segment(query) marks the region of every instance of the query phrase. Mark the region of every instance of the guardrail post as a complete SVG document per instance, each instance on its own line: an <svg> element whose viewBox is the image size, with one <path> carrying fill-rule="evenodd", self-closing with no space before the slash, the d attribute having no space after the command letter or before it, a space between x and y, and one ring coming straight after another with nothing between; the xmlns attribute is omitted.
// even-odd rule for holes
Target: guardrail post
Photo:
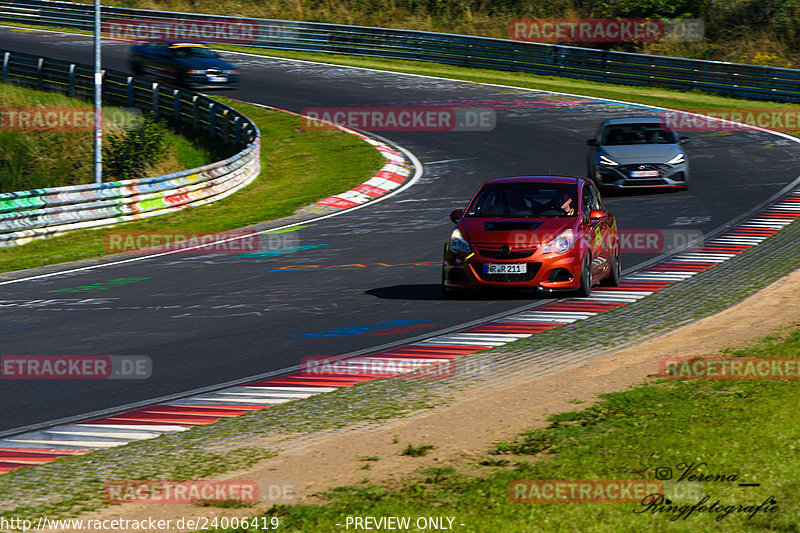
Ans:
<svg viewBox="0 0 800 533"><path fill-rule="evenodd" d="M126 81L127 89L127 103L128 107L134 107L135 102L135 98L134 83L135 78L131 76L128 76Z"/></svg>
<svg viewBox="0 0 800 533"><path fill-rule="evenodd" d="M209 137L214 140L215 136L215 129L216 125L215 123L216 121L215 104L210 102L209 107Z"/></svg>
<svg viewBox="0 0 800 533"><path fill-rule="evenodd" d="M222 126L221 124L222 136L223 142L227 143L230 142L230 120L228 116L230 110L226 108L222 113Z"/></svg>
<svg viewBox="0 0 800 533"><path fill-rule="evenodd" d="M69 81L68 96L73 97L75 96L76 70L76 64L70 64L69 69Z"/></svg>
<svg viewBox="0 0 800 533"><path fill-rule="evenodd" d="M195 94L192 98L192 125L194 129L198 129L198 121L199 121L197 101L199 97Z"/></svg>
<svg viewBox="0 0 800 533"><path fill-rule="evenodd" d="M153 82L152 87L152 106L154 117L158 117L159 111L159 92L158 88L159 86L158 82Z"/></svg>
<svg viewBox="0 0 800 533"><path fill-rule="evenodd" d="M37 79L37 89L41 90L43 86L43 72L44 58L40 57L38 60L37 71L38 78Z"/></svg>
<svg viewBox="0 0 800 533"><path fill-rule="evenodd" d="M6 82L8 78L10 62L11 54L10 52L5 52L3 59L2 78L2 82Z"/></svg>
<svg viewBox="0 0 800 533"><path fill-rule="evenodd" d="M234 119L234 138L236 145L240 144L241 140L242 132L242 122L240 116L236 116Z"/></svg>
<svg viewBox="0 0 800 533"><path fill-rule="evenodd" d="M181 92L178 88L173 91L173 118L176 123L180 123L181 113L180 115L181 107L181 103L180 94Z"/></svg>

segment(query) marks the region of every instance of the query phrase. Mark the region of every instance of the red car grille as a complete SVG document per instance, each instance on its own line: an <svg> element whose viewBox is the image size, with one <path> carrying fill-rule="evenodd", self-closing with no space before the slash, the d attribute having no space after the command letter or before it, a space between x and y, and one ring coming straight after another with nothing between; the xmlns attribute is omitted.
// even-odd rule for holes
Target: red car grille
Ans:
<svg viewBox="0 0 800 533"><path fill-rule="evenodd" d="M477 248L478 253L485 258L502 260L519 259L526 258L532 255L535 251L535 249L530 250L512 251L504 252L498 249L494 249Z"/></svg>

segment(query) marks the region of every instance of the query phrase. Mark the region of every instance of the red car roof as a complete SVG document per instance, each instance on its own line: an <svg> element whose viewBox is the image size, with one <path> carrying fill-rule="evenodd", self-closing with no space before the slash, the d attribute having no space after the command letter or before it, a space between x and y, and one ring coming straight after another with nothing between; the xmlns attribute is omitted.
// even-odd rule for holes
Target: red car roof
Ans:
<svg viewBox="0 0 800 533"><path fill-rule="evenodd" d="M553 175L537 176L513 176L496 178L488 180L486 183L563 183L576 183L583 178L572 176L551 176Z"/></svg>

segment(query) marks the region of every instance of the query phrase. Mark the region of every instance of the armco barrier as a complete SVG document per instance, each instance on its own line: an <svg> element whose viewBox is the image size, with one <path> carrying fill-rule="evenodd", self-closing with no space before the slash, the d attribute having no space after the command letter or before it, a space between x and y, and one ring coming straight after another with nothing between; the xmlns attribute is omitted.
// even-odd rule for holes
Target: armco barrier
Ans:
<svg viewBox="0 0 800 533"><path fill-rule="evenodd" d="M157 116L205 130L213 141L231 145L238 153L227 159L202 167L162 176L105 183L41 189L0 194L0 248L24 243L34 238L74 229L87 228L161 215L190 206L198 206L224 198L250 183L260 173L260 134L256 126L246 117L234 109L201 95L107 69L103 75L103 94L105 103L140 108ZM88 97L92 94L94 81L93 69L88 66L0 50L2 58L2 81L25 85L38 89L62 92L70 96Z"/></svg>
<svg viewBox="0 0 800 533"><path fill-rule="evenodd" d="M246 19L259 25L259 36L254 42L239 45L245 46L302 51L309 51L435 62L455 65L561 76L630 85L661 87L685 90L701 89L738 97L800 103L800 70L619 52L595 49L438 33L261 19ZM89 31L93 28L93 5L47 0L0 0L0 20ZM107 7L102 7L104 20L119 19L215 19L234 20L230 17Z"/></svg>

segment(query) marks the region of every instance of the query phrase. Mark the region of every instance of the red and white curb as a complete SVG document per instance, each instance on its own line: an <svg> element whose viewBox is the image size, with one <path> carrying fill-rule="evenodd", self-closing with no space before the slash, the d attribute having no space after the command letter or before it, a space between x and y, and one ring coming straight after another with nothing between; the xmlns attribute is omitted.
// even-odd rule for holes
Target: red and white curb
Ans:
<svg viewBox="0 0 800 533"><path fill-rule="evenodd" d="M344 127L338 126L341 130L359 137L376 148L386 158L386 163L376 175L362 184L345 192L325 198L301 209L299 211L317 214L334 212L338 210L348 209L382 196L399 187L409 178L413 169L404 156L384 143Z"/></svg>
<svg viewBox="0 0 800 533"><path fill-rule="evenodd" d="M188 429L299 399L403 372L409 368L439 362L453 363L458 357L499 346L567 324L586 319L636 301L715 266L757 245L800 217L800 189L796 189L744 222L712 239L697 249L680 254L624 277L619 287L597 288L589 298L568 298L458 331L366 356L345 356L336 363L358 360L354 368L379 369L360 373L292 373L158 405L141 408L86 422L63 425L19 435L0 440L0 472L7 472L25 466L44 464L59 458L84 454L96 449L113 447ZM377 363L372 367L364 361Z"/></svg>
<svg viewBox="0 0 800 533"><path fill-rule="evenodd" d="M403 154L386 143L341 125L320 119L314 119L315 122L324 124L360 138L373 146L381 153L386 161L385 165L369 180L347 191L325 198L298 210L297 213L305 213L317 215L333 213L367 203L371 200L385 195L398 188L406 182L414 172L414 167ZM305 118L302 114L266 105L241 101L244 103Z"/></svg>

